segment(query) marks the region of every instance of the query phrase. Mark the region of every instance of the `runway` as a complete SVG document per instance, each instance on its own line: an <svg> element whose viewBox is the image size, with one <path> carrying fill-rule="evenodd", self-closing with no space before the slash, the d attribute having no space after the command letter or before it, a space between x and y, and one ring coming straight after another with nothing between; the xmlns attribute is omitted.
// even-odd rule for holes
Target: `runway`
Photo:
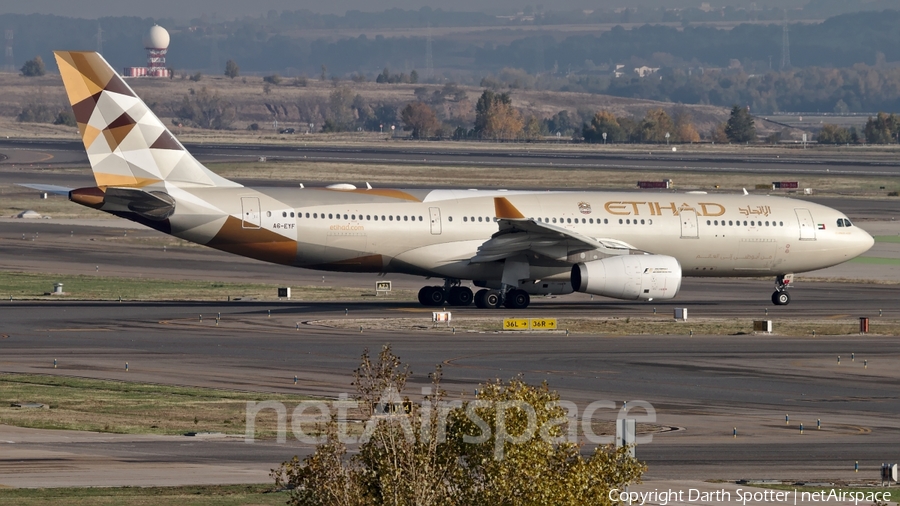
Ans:
<svg viewBox="0 0 900 506"><path fill-rule="evenodd" d="M405 164L443 166L522 167L551 167L571 169L626 169L632 171L700 172L777 174L798 176L808 175L897 176L900 172L900 158L867 158L864 154L851 151L845 153L798 151L775 154L678 152L664 146L651 146L633 151L605 150L599 146L585 145L578 149L558 150L538 144L513 149L462 145L458 148L430 147L398 141L375 147L338 147L313 144L302 146L303 140L299 135L296 145L280 145L185 143L185 147L201 162L252 162L263 156L272 161L336 162L370 164ZM81 141L0 140L0 153L8 158L0 163L8 165L29 165L35 167L55 166L59 167L87 165L88 161Z"/></svg>
<svg viewBox="0 0 900 506"><path fill-rule="evenodd" d="M397 302L352 303L88 303L59 302L0 302L3 335L0 370L229 388L269 392L302 392L332 397L350 391L351 372L364 348L375 350L388 341L414 372L411 391L415 393L435 364L443 364L445 387L453 394L472 393L482 380L519 376L531 383L545 382L582 408L593 401L613 401L618 410L624 401L648 401L656 411L655 425L669 428L638 448L637 455L649 465L648 479L728 479L774 477L795 479L852 478L856 459L866 471L894 458L898 429L900 363L895 338L859 335L807 338L768 336L629 336L487 333L427 329L431 313ZM276 462L309 450L295 442L285 446L263 441L250 446L230 441L204 441L200 456L189 438L120 437L97 440L43 442L30 447L82 456L122 457L122 441L129 441L130 461L199 466L228 463L258 480ZM873 314L866 308L893 291L862 286L817 286L786 308L770 312L770 319L827 318L830 313ZM710 286L691 282L678 302L698 316L745 316L750 310L741 293L750 287ZM648 315L649 305L612 302L566 301L537 301L526 313L535 316ZM415 332L374 331L348 332L317 322L340 319L377 319L388 316L420 319L425 329ZM0 483L40 481L40 467L32 474L0 465ZM199 322L196 315L222 313L221 323ZM838 365L834 357L854 352L857 360ZM454 309L460 319L483 310ZM899 318L898 308L892 307L884 318ZM795 424L805 422L808 431L801 437ZM611 420L617 413L609 409L600 416ZM814 431L815 420L823 420L824 430ZM496 311L498 324L510 311ZM15 450L29 449L26 438ZM732 427L738 427L739 438L732 438ZM795 425L783 423L788 412ZM663 313L674 305L658 306Z"/></svg>
<svg viewBox="0 0 900 506"><path fill-rule="evenodd" d="M822 480L872 478L881 462L896 461L900 406L900 353L894 337L863 335L802 337L688 334L689 322L671 335L523 334L430 328L430 309L404 302L380 300L354 303L278 302L140 302L0 301L0 361L0 372L24 372L329 396L351 391L350 377L364 348L376 350L388 341L415 373L412 388L419 387L436 364L443 364L446 387L454 394L471 394L481 381L520 375L530 383L545 381L582 409L593 401L647 401L655 408L658 433L636 453L649 464L648 480L771 478ZM22 430L0 425L0 486L125 485L267 482L269 469L293 455L310 450L296 441L283 445L264 441L249 445L239 441ZM161 234L118 220L0 220L0 268L12 271L268 283L292 286L322 284L372 289L377 276L318 272L266 264L196 246L163 247ZM777 324L793 320L852 321L860 316L900 321L895 285L871 284L865 280L900 281L900 266L878 264L849 264L799 277L789 307L771 306L772 280L686 279L677 299L663 303L628 303L580 295L535 300L526 313L453 308L454 318L496 318L525 315L570 319L603 316L650 318L655 306L661 319L676 307L688 307L692 318L769 318ZM10 154L0 171L0 182L31 182L77 186L93 185L80 143L0 144L0 153ZM806 170L848 171L855 174L896 173L898 165L849 161L805 163L784 162L772 170L769 161L619 157L585 154L559 161L556 154L536 153L532 162L681 170L711 170L718 165L801 174ZM494 164L519 163L521 159L502 153L431 153L393 148L378 151L279 147L270 156L395 163L473 163ZM811 200L844 210L852 219L875 235L897 235L900 206L894 200L813 196ZM271 148L244 147L235 150L205 146L195 150L201 160L250 159ZM421 329L397 331L366 324L385 318L421 319ZM425 283L418 277L390 275L396 289L416 290ZM876 243L873 256L900 258L899 245ZM222 313L220 326L197 320L198 314ZM333 323L349 319L364 332L341 330ZM42 171L47 166L72 168L60 174ZM806 282L812 276L844 282ZM53 155L52 161L35 159L42 151ZM611 420L617 413L608 409L598 416ZM837 366L836 356L857 358ZM801 437L796 423L803 421L808 429ZM863 472L852 472L857 459ZM812 429L820 419L824 429Z"/></svg>

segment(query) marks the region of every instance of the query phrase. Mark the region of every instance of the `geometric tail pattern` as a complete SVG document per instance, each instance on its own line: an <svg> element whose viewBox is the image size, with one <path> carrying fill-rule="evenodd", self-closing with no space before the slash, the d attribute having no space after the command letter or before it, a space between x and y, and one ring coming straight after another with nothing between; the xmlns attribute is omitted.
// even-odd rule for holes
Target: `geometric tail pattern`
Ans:
<svg viewBox="0 0 900 506"><path fill-rule="evenodd" d="M144 187L164 182L177 186L242 186L213 173L194 158L104 59L98 52L55 51L55 56L98 187Z"/></svg>

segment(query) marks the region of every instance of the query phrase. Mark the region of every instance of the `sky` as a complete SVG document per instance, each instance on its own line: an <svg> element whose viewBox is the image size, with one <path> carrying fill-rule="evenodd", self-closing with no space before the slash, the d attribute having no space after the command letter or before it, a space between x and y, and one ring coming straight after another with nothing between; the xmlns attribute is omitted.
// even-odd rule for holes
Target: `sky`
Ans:
<svg viewBox="0 0 900 506"><path fill-rule="evenodd" d="M456 11L484 11L497 14L514 12L527 6L542 5L547 9L560 10L597 8L601 6L635 5L700 6L701 0L489 0L455 0L451 2L442 0L200 0L0 0L0 13L31 14L51 14L92 19L105 16L129 16L186 19L215 15L219 19L231 19L242 16L260 16L271 10L296 10L305 9L321 13L342 14L348 10L379 11L395 8L416 10L424 6ZM750 5L751 1L739 0L703 0L713 5ZM776 3L798 3L802 5L806 0L801 1L755 0L760 7Z"/></svg>

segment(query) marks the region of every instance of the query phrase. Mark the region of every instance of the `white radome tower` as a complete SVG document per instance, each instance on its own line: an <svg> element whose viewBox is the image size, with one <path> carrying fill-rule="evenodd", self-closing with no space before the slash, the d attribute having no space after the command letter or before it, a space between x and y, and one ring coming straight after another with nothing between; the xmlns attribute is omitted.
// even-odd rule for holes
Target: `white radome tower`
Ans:
<svg viewBox="0 0 900 506"><path fill-rule="evenodd" d="M148 56L147 75L157 77L169 77L169 72L166 66L166 55L170 40L169 33L162 27L158 25L154 25L149 30L143 39L143 44L148 52Z"/></svg>

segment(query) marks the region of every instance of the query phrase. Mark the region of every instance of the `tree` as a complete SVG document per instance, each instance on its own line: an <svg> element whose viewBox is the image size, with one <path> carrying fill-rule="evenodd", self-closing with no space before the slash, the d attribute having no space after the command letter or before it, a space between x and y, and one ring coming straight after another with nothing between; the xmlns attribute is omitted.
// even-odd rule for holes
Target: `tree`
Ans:
<svg viewBox="0 0 900 506"><path fill-rule="evenodd" d="M216 92L211 92L204 86L200 91L190 96L184 96L181 106L175 111L177 117L185 122L191 123L200 128L221 129L229 129L236 116L235 107Z"/></svg>
<svg viewBox="0 0 900 506"><path fill-rule="evenodd" d="M417 73L416 69L412 70L409 76L409 83L414 84L418 83L419 77L418 71Z"/></svg>
<svg viewBox="0 0 900 506"><path fill-rule="evenodd" d="M351 129L356 118L355 112L352 106L355 96L349 87L344 86L335 89L330 93L328 106L329 118L337 127L338 131Z"/></svg>
<svg viewBox="0 0 900 506"><path fill-rule="evenodd" d="M864 128L864 135L867 143L874 144L890 144L896 142L898 134L900 134L900 119L893 114L889 114L880 111L875 117L869 117Z"/></svg>
<svg viewBox="0 0 900 506"><path fill-rule="evenodd" d="M730 117L726 124L725 131L728 140L733 143L746 143L756 140L756 133L753 119L749 112L746 108L735 105L732 108Z"/></svg>
<svg viewBox="0 0 900 506"><path fill-rule="evenodd" d="M263 80L265 83L269 83L273 85L278 85L282 82L282 78L277 74L276 74L271 75L265 76L264 75Z"/></svg>
<svg viewBox="0 0 900 506"><path fill-rule="evenodd" d="M677 107L673 114L674 129L673 136L673 141L681 143L694 143L700 141L700 136L692 122L691 114L685 107Z"/></svg>
<svg viewBox="0 0 900 506"><path fill-rule="evenodd" d="M411 131L411 136L416 139L427 138L435 131L440 128L440 124L433 109L423 102L410 102L401 112L401 119L404 124L404 130Z"/></svg>
<svg viewBox="0 0 900 506"><path fill-rule="evenodd" d="M224 75L233 79L239 76L240 70L238 65L233 59L229 59L226 63L225 68Z"/></svg>
<svg viewBox="0 0 900 506"><path fill-rule="evenodd" d="M502 139L512 139L522 132L524 123L518 111L512 107L509 93L498 94L490 90L484 90L476 105L475 134L483 138Z"/></svg>
<svg viewBox="0 0 900 506"><path fill-rule="evenodd" d="M45 75L46 71L44 63L41 57L39 55L34 58L26 62L21 69L22 75L28 77L37 77Z"/></svg>
<svg viewBox="0 0 900 506"><path fill-rule="evenodd" d="M659 143L663 143L667 141L666 134L671 135L674 130L674 126L668 114L661 108L648 110L640 125L640 139L642 142Z"/></svg>
<svg viewBox="0 0 900 506"><path fill-rule="evenodd" d="M710 133L710 140L714 143L724 143L728 142L728 137L726 133L726 122L716 124L711 130Z"/></svg>
<svg viewBox="0 0 900 506"><path fill-rule="evenodd" d="M513 506L537 504L573 505L611 505L609 490L640 482L646 467L628 454L629 448L598 447L591 453L584 452L582 446L568 439L570 421L557 393L545 383L534 387L517 378L507 381L496 380L479 386L476 399L448 401L441 384L442 375L440 365L430 376L431 383L421 404L408 403L403 395L411 372L386 345L374 360L366 350L354 375L355 403L367 420L357 454L349 457L340 429L341 420L332 416L314 453L301 461L296 456L271 472L277 486L292 490L289 504L338 505L389 505L500 504Z"/></svg>
<svg viewBox="0 0 900 506"><path fill-rule="evenodd" d="M618 120L611 112L605 111L599 111L592 118L590 124L585 124L583 128L583 135L585 142L594 143L610 142L611 143L623 142L627 140L625 132L619 124ZM602 138L604 133L606 133L606 139Z"/></svg>
<svg viewBox="0 0 900 506"><path fill-rule="evenodd" d="M816 137L817 142L821 144L847 144L851 142L851 137L849 129L830 124L824 124Z"/></svg>

